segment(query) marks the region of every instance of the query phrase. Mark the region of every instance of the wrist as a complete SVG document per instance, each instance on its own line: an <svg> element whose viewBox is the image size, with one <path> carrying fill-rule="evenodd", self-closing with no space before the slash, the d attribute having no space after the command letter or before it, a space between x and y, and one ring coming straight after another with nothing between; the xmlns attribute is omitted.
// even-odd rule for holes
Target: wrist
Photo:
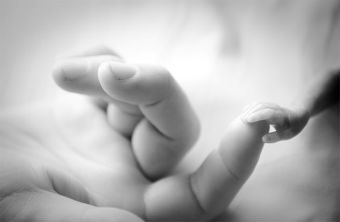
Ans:
<svg viewBox="0 0 340 222"><path fill-rule="evenodd" d="M297 108L296 111L297 115L306 122L308 121L311 115L311 113L310 109L303 107L305 108Z"/></svg>
<svg viewBox="0 0 340 222"><path fill-rule="evenodd" d="M307 124L309 120L311 114L310 113L309 109L305 108L297 108L295 111L297 126L295 130L297 134L303 130L303 129Z"/></svg>
<svg viewBox="0 0 340 222"><path fill-rule="evenodd" d="M306 125L308 122L311 115L310 109L307 108L307 106L299 105L292 105L290 109L291 113L290 112L289 118L291 125L291 130L294 135L296 135L300 133Z"/></svg>

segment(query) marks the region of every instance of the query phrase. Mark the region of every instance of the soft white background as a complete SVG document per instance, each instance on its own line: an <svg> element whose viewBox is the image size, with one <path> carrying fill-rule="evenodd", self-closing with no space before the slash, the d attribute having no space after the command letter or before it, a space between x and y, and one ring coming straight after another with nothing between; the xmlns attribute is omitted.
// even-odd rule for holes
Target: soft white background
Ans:
<svg viewBox="0 0 340 222"><path fill-rule="evenodd" d="M181 163L178 170L191 169L198 165L211 150L217 147L224 130L230 121L242 112L242 107L253 101L270 101L285 106L289 106L312 78L340 65L340 2L336 0L233 0L197 1L175 0L161 1L127 0L115 1L93 0L30 0L0 0L0 108L30 103L34 101L46 101L53 100L59 92L51 77L51 70L56 56L101 44L108 45L122 54L127 61L131 62L160 64L169 69L188 94L202 121L202 136L194 150ZM260 162L255 172L236 198L230 209L235 215L234 220L269 221L332 221L340 208L339 197L339 165L340 161L339 140L339 109L335 108L313 119L301 134L292 140L265 146Z"/></svg>

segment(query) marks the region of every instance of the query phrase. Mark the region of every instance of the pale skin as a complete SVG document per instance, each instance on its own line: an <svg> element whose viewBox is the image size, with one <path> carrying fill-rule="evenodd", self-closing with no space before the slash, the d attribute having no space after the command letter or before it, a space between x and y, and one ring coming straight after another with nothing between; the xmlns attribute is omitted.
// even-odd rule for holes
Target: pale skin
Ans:
<svg viewBox="0 0 340 222"><path fill-rule="evenodd" d="M85 95L88 98L68 96L64 99L46 104L33 105L19 109L3 111L0 118L0 153L0 221L163 221L186 220L205 221L215 217L222 213L253 171L263 147L262 136L268 132L268 125L262 121L250 124L242 122L239 117L229 126L220 146L210 154L199 168L193 173L177 175L168 174L193 145L199 136L199 121L182 89L165 69L151 65L141 65L125 63L116 53L109 49L103 47L89 50L80 54L60 60L54 68L54 77L58 85L65 90Z"/></svg>
<svg viewBox="0 0 340 222"><path fill-rule="evenodd" d="M274 127L276 131L264 135L262 139L264 143L272 143L290 139L299 134L307 124L310 118L314 116L335 104L339 103L339 81L340 71L332 71L323 75L320 75L318 78L311 80L305 90L302 90L301 94L297 96L297 100L293 102L292 107L288 108L282 107L274 103L256 102L246 107L244 112L241 117L244 122L253 123L260 121L265 121Z"/></svg>

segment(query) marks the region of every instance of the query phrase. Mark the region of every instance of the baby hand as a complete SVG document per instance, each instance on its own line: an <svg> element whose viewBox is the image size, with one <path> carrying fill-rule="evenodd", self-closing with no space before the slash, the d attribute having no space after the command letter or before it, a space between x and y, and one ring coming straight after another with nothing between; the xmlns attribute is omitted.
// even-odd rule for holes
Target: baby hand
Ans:
<svg viewBox="0 0 340 222"><path fill-rule="evenodd" d="M262 140L266 143L273 143L277 142L281 140L286 140L291 138L295 136L300 133L307 123L309 119L310 115L307 109L301 108L296 108L288 109L272 103L257 102L250 105L245 108L245 111L241 118L245 122L252 123L260 121L265 121L274 127L276 131L270 132L263 136Z"/></svg>

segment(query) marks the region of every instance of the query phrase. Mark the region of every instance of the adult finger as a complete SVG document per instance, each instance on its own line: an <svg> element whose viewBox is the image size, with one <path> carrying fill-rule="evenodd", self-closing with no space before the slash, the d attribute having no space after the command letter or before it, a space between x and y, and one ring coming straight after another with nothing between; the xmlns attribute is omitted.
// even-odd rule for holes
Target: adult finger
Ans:
<svg viewBox="0 0 340 222"><path fill-rule="evenodd" d="M99 80L105 92L115 99L131 104L138 105L141 111L146 118L138 124L134 132L132 139L133 146L137 159L145 174L151 178L157 178L167 173L183 156L198 138L199 130L199 121L188 100L185 94L177 83L169 73L164 69L158 66L121 64L112 62L106 62L100 66L98 74Z"/></svg>
<svg viewBox="0 0 340 222"><path fill-rule="evenodd" d="M62 88L68 91L92 96L92 100L101 108L107 109L108 121L115 130L123 135L130 136L136 124L140 119L141 114L138 107L114 99L108 95L102 88L98 80L98 68L103 61L115 61L121 63L123 62L119 55L112 50L106 47L97 47L77 54L71 57L65 57L57 62L53 70L53 76L57 84Z"/></svg>
<svg viewBox="0 0 340 222"><path fill-rule="evenodd" d="M98 68L101 63L105 61L116 61L120 60L117 56L113 55L96 55L98 56L82 57L77 57L65 58L58 61L55 65L53 69L53 76L56 83L62 88L68 91L84 94L92 96L102 97L106 99L109 98L105 92L102 89L99 83L97 75Z"/></svg>
<svg viewBox="0 0 340 222"><path fill-rule="evenodd" d="M188 176L176 176L165 178L149 186L145 194L146 213L149 219L154 220L163 220L170 217L173 220L184 221L186 220L199 221L208 219L222 213L243 185L254 169L260 155L263 145L261 140L262 136L268 132L269 126L264 122L259 122L252 124L244 124L240 119L236 119L227 131L218 150L213 151L202 164L196 172Z"/></svg>
<svg viewBox="0 0 340 222"><path fill-rule="evenodd" d="M13 195L8 196L0 202L0 209L3 209L0 214L0 221L8 221L21 222L25 221L48 222L64 221L67 222L99 222L119 222L132 221L141 222L142 220L133 214L123 210L106 207L98 207L85 203L79 202L61 195L43 190L35 190L33 191L24 191L12 194Z"/></svg>

